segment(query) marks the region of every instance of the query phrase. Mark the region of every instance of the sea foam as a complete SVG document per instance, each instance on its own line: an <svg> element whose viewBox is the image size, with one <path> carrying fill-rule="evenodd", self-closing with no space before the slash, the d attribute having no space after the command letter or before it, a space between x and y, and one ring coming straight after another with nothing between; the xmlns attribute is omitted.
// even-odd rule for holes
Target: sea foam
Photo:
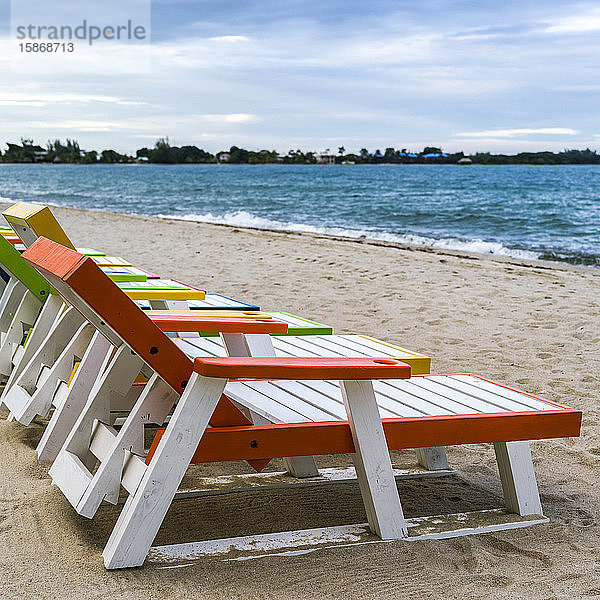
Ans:
<svg viewBox="0 0 600 600"><path fill-rule="evenodd" d="M486 241L479 239L464 240L448 237L439 239L411 234L407 234L384 232L368 229L356 229L324 226L320 227L308 224L274 220L258 216L242 210L218 215L210 213L199 214L193 213L180 215L170 214L158 214L159 218L170 218L190 221L267 230L296 232L345 237L356 239L364 239L438 248L527 259L537 259L539 254L531 251L509 248L499 243Z"/></svg>

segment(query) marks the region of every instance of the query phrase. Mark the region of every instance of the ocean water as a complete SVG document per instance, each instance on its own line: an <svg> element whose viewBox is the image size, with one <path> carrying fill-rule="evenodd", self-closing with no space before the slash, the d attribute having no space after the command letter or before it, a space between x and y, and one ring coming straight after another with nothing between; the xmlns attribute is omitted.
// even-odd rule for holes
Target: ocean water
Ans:
<svg viewBox="0 0 600 600"><path fill-rule="evenodd" d="M409 165L206 165L172 166L150 165L0 165L0 199L6 201L31 201L66 206L187 219L197 221L263 228L326 233L527 258L537 258L600 267L600 166L533 166L515 165L497 166Z"/></svg>

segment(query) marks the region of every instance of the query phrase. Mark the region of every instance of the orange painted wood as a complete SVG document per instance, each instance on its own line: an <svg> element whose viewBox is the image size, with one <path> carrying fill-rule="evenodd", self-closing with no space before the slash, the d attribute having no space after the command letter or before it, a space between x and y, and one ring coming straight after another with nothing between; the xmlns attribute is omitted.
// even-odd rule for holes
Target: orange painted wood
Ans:
<svg viewBox="0 0 600 600"><path fill-rule="evenodd" d="M212 427L239 426L252 425L252 421L234 404L224 395L222 395L209 422Z"/></svg>
<svg viewBox="0 0 600 600"><path fill-rule="evenodd" d="M543 411L415 417L382 420L389 449L401 449L555 438L578 436L580 432L582 412L572 409ZM192 460L193 463L245 460L253 460L274 457L352 453L354 449L349 426L347 421L228 427L207 429ZM147 458L149 462L163 432L159 429Z"/></svg>
<svg viewBox="0 0 600 600"><path fill-rule="evenodd" d="M398 379L409 378L411 373L410 366L395 359L361 358L307 358L251 357L247 358L229 357L224 358L206 357L195 358L194 370L202 376L232 379L252 378L256 379L315 380L353 380Z"/></svg>
<svg viewBox="0 0 600 600"><path fill-rule="evenodd" d="M191 315L150 315L150 319L164 332L195 332L204 333L221 332L225 333L286 334L288 329L287 323L273 319L260 319L211 317Z"/></svg>

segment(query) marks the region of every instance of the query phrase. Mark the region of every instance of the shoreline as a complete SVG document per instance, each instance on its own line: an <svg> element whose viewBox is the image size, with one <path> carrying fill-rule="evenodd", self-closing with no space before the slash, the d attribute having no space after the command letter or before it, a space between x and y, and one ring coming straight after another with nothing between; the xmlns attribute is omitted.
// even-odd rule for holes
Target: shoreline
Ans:
<svg viewBox="0 0 600 600"><path fill-rule="evenodd" d="M367 246L391 248L411 252L420 252L442 256L451 256L461 258L465 260L486 260L524 267L550 270L585 271L600 272L600 267L585 265L579 265L566 262L524 258L488 253L484 253L432 246L382 240L364 237L359 238L333 234L300 231L296 230L246 226L223 223L217 223L167 216L148 215L140 213L124 213L107 210L82 208L38 202L33 203L41 205L47 205L53 208L92 214L107 214L116 217L137 218L146 221L150 219L160 222L188 223L211 227L223 228L235 230L263 232L276 235L295 236L306 238L329 240ZM1 199L0 204L3 210L14 203Z"/></svg>

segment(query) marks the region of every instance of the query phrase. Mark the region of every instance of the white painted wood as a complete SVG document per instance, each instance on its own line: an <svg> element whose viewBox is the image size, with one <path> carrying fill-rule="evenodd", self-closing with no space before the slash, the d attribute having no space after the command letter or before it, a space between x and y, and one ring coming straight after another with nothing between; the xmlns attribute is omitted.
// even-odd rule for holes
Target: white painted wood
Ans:
<svg viewBox="0 0 600 600"><path fill-rule="evenodd" d="M228 538L152 547L149 552L147 562L166 569L184 567L193 565L195 561L208 558L226 561L243 561L271 556L298 556L329 548L387 543L394 540L373 539L367 523ZM406 520L410 536L402 540L408 542L436 539L446 539L468 535L475 535L525 527L549 522L545 517L514 517L501 510L493 509L430 517L417 517Z"/></svg>
<svg viewBox="0 0 600 600"><path fill-rule="evenodd" d="M5 333L10 326L14 313L26 292L28 291L25 285L15 278L11 278L11 280L0 299L0 332Z"/></svg>
<svg viewBox="0 0 600 600"><path fill-rule="evenodd" d="M522 407L520 410L544 410L548 408L548 403L520 392L512 390L472 375L454 375L450 377L454 381L458 381L463 382L480 390L485 390L492 393L496 396L513 400Z"/></svg>
<svg viewBox="0 0 600 600"><path fill-rule="evenodd" d="M138 566L143 563L153 540L163 520L224 389L226 380L222 379L200 377L194 373L175 409L174 413L144 474L135 494L128 498L103 553L105 564L108 569Z"/></svg>
<svg viewBox="0 0 600 600"><path fill-rule="evenodd" d="M127 451L126 450L121 483L122 487L131 495L134 495L140 483L147 468L144 457L138 455Z"/></svg>
<svg viewBox="0 0 600 600"><path fill-rule="evenodd" d="M42 308L42 302L33 294L27 289L15 310L10 314L12 317L7 329L1 329L4 334L0 347L0 374L8 378L13 368L12 360L15 347L22 344L26 332L32 327Z"/></svg>
<svg viewBox="0 0 600 600"><path fill-rule="evenodd" d="M49 471L50 475L61 490L66 486L71 485L64 479L69 475L61 472L61 466L64 462L61 458L62 453L75 455L90 472L96 463L96 459L89 450L93 428L96 420L106 423L110 422L111 403L124 397L131 387L141 368L142 360L125 345L121 345L99 379L93 387L89 397L70 432ZM115 469L115 474L103 475L106 485L105 495L114 500L118 497L121 468L122 464ZM77 510L81 497L74 499L72 494L69 500ZM90 486L86 482L85 491Z"/></svg>
<svg viewBox="0 0 600 600"><path fill-rule="evenodd" d="M94 326L86 322L78 330L54 363L50 368L44 367L45 376L39 378L35 390L27 404L19 409L11 408L17 420L25 425L29 425L37 414L46 418L51 408L54 395L60 383L67 383L72 374L74 362L83 357L94 333ZM12 401L10 394L7 398L7 402Z"/></svg>
<svg viewBox="0 0 600 600"><path fill-rule="evenodd" d="M384 418L391 418L401 416L406 416L406 411L399 409L398 405L385 391L379 392L376 395L381 415ZM329 396L337 402L341 399L340 384L336 381L302 381L303 385L312 389L322 394ZM373 381L373 385L380 382ZM345 419L345 409L343 418Z"/></svg>
<svg viewBox="0 0 600 600"><path fill-rule="evenodd" d="M125 451L138 452L141 446L143 452L144 423L152 422L161 425L177 400L177 393L155 374L146 385L140 397L121 428L97 469L90 484L75 509L78 513L90 518L94 515L103 500L115 504L118 500L118 489L120 485L123 464L125 457Z"/></svg>
<svg viewBox="0 0 600 600"><path fill-rule="evenodd" d="M91 393L94 383L98 381L109 360L113 347L105 337L99 332L95 332L69 387L65 385L58 389L54 399L55 409L50 420L36 449L39 462L52 462L65 442L69 433L73 428Z"/></svg>
<svg viewBox="0 0 600 600"><path fill-rule="evenodd" d="M417 462L422 467L432 471L441 470L445 471L450 469L445 449L442 447L426 447L422 448L416 449Z"/></svg>
<svg viewBox="0 0 600 600"><path fill-rule="evenodd" d="M5 273L10 276L9 277L8 281L4 281L6 280L0 276L0 297L6 288L9 282L12 277L8 271L5 271Z"/></svg>
<svg viewBox="0 0 600 600"><path fill-rule="evenodd" d="M35 393L36 386L41 372L44 367L51 367L55 362L81 326L84 322L83 318L78 312L73 309L68 309L60 315L52 326L47 336L42 344L36 351L27 365L23 368L21 373L15 381L13 385L18 385L31 394ZM5 395L7 396L11 393L10 388Z"/></svg>
<svg viewBox="0 0 600 600"><path fill-rule="evenodd" d="M243 357L250 356L250 351L247 344L245 335L238 333L221 333L220 336L227 355L234 357ZM201 338L198 342L202 341L202 342L206 341L204 345L213 343L211 338Z"/></svg>
<svg viewBox="0 0 600 600"><path fill-rule="evenodd" d="M22 359L24 352L25 349L23 345L19 345L21 346L18 346L13 354L12 359L12 363L13 367L11 371L11 376L13 371L16 364Z"/></svg>
<svg viewBox="0 0 600 600"><path fill-rule="evenodd" d="M307 422L313 420L298 412L281 404L274 399L262 393L260 389L260 383L268 384L268 382L242 382L238 383L228 383L226 390L227 396L242 405L263 416L272 423L288 423Z"/></svg>
<svg viewBox="0 0 600 600"><path fill-rule="evenodd" d="M429 389L466 406L481 412L491 412L518 411L524 409L523 405L508 398L503 398L495 394L490 393L485 390L474 387L454 379L450 376L439 376L434 379L426 377L418 379L418 385L426 389Z"/></svg>
<svg viewBox="0 0 600 600"><path fill-rule="evenodd" d="M102 422L96 421L94 425L91 438L90 449L92 453L98 460L103 461L109 455L111 451L118 433L114 428L109 426Z"/></svg>
<svg viewBox="0 0 600 600"><path fill-rule="evenodd" d="M53 294L45 302L24 346L21 346L13 357L13 368L2 395L2 399L18 379L22 372L49 334L61 311L65 306L60 296Z"/></svg>
<svg viewBox="0 0 600 600"><path fill-rule="evenodd" d="M386 440L371 381L343 381L341 389L355 448L354 463L370 527L373 532L383 539L399 539L407 536L407 529L393 472Z"/></svg>
<svg viewBox="0 0 600 600"><path fill-rule="evenodd" d="M88 469L79 458L73 453L65 451L58 455L53 465L51 474L54 484L58 486L66 498L72 505L76 505L79 500L92 479L92 475Z"/></svg>
<svg viewBox="0 0 600 600"><path fill-rule="evenodd" d="M529 441L514 441L513 442L495 443L494 447L504 495L505 503L508 510L522 516L543 514L534 470L531 455Z"/></svg>

